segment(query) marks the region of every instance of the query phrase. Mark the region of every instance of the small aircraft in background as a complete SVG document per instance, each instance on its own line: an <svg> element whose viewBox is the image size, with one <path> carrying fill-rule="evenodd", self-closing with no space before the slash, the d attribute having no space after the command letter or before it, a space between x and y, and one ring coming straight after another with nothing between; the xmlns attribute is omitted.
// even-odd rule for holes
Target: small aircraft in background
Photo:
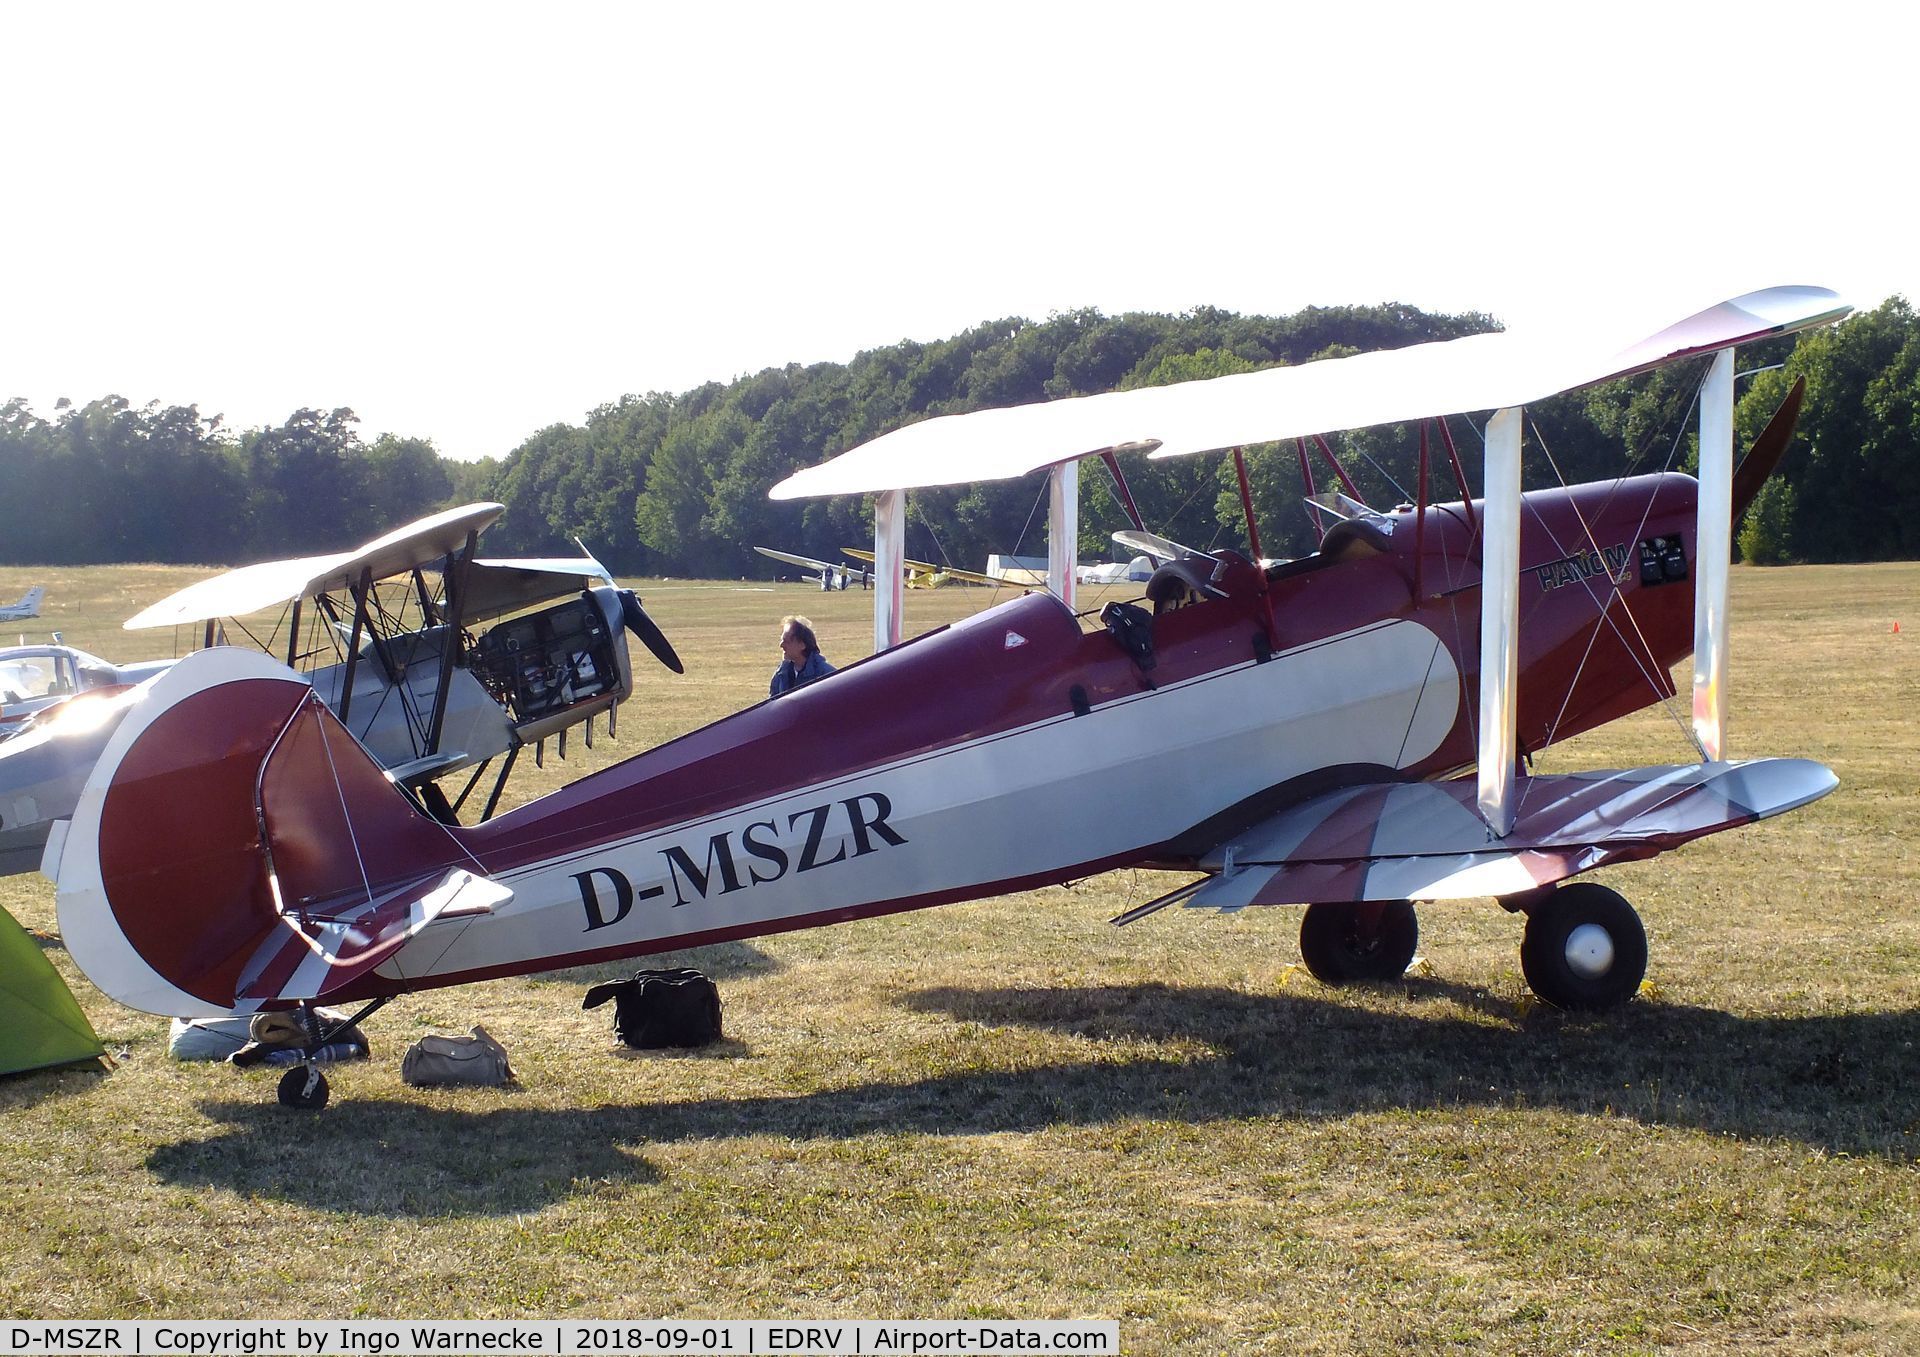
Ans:
<svg viewBox="0 0 1920 1357"><path fill-rule="evenodd" d="M282 623L263 643L286 661L392 779L443 820L455 821L491 762L505 755L480 817L492 814L521 750L530 744L543 762L545 740L554 736L564 757L568 729L581 725L591 746L594 718L606 713L610 731L634 683L626 636L633 633L677 673L681 664L632 591L616 588L607 570L594 559L486 560L472 556L478 534L504 511L499 504L474 504L426 517L349 552L260 563L229 571L180 590L125 622L126 630L188 625L203 628L202 645L215 648L233 618L235 634L253 635L241 619L280 607ZM118 667L66 647L28 647L0 653L0 695L10 673L37 689L0 745L0 875L35 869L54 822L72 814L92 766L139 699L134 685L175 665L175 659ZM456 800L449 800L437 781L469 767L475 770Z"/></svg>
<svg viewBox="0 0 1920 1357"><path fill-rule="evenodd" d="M904 571L904 586L911 589L933 589L954 581L971 585L1000 586L1009 582L983 573L904 558L900 563ZM861 562L868 570L872 570L875 558L872 552L856 548L843 548L843 553L850 558Z"/></svg>
<svg viewBox="0 0 1920 1357"><path fill-rule="evenodd" d="M1732 472L1734 346L1837 321L1850 308L1825 289L1779 288L1734 298L1649 334L1543 342L1511 331L1175 385L924 420L791 476L772 496L875 495L876 629L896 618L906 490L1053 469L1058 560L1051 584L895 646L474 826L451 825L390 778L310 684L266 656L229 648L198 651L143 687L44 856L71 958L112 998L174 1017L293 1008L307 1025L309 1065L286 1072L279 1098L297 1108L324 1104L322 1003L363 1003L350 1022L411 991L689 947L1036 888L1127 865L1188 872L1194 880L1115 919L1128 924L1163 908L1304 907L1299 942L1309 970L1329 984L1399 978L1416 952L1416 902L1488 897L1523 917L1520 968L1540 999L1566 1009L1609 1009L1638 993L1647 941L1634 907L1606 886L1568 878L1807 805L1837 785L1828 768L1793 757L1731 761L1724 754L1725 612L1731 526L1787 446L1798 391ZM1232 449L1251 549L1184 552L1158 566L1141 602L1074 612L1070 481L1082 457ZM1700 478L1673 471L1522 493L1520 467L1526 404L1694 356L1710 356L1701 394ZM1416 502L1332 523L1311 555L1264 568L1240 445L1417 420L1421 444ZM1693 651L1695 762L1607 771L1522 774L1523 758L1676 693L1669 669ZM1486 410L1484 495L1469 491L1446 417ZM1455 494L1429 493L1430 438L1438 436L1455 468ZM1120 780L1150 795L1101 796Z"/></svg>
<svg viewBox="0 0 1920 1357"><path fill-rule="evenodd" d="M45 589L40 586L34 586L16 603L0 606L0 621L13 621L26 620L38 617L40 605L45 595Z"/></svg>
<svg viewBox="0 0 1920 1357"><path fill-rule="evenodd" d="M172 659L119 666L61 642L57 634L52 644L0 648L0 742L20 732L35 714L77 696L104 693L135 685L172 664Z"/></svg>
<svg viewBox="0 0 1920 1357"><path fill-rule="evenodd" d="M0 648L0 877L35 870L52 821L71 813L86 776L134 686L171 666L171 659L118 666L62 642L56 633L53 644Z"/></svg>
<svg viewBox="0 0 1920 1357"><path fill-rule="evenodd" d="M866 568L854 569L840 563L829 562L765 547L755 546L754 551L776 561L796 566L815 577L823 591L844 590L857 578L863 590L871 588L871 570Z"/></svg>

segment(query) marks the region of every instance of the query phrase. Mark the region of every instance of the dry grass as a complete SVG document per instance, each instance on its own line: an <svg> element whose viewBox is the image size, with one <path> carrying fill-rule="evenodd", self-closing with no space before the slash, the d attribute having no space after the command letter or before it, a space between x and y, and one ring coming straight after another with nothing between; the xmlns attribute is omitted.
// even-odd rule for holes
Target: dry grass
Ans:
<svg viewBox="0 0 1920 1357"><path fill-rule="evenodd" d="M334 1106L308 1117L275 1106L271 1076L167 1061L164 1023L115 1006L51 952L121 1062L113 1074L47 1073L0 1080L0 1208L9 1218L0 1312L58 1317L441 1315L1113 1316L1129 1351L1887 1353L1920 1351L1920 1096L1913 1078L1920 1030L1920 867L1913 847L1920 564L1735 573L1734 752L1806 753L1835 767L1842 790L1809 810L1607 875L1644 909L1658 993L1607 1019L1572 1019L1525 1005L1515 920L1486 904L1423 910L1432 975L1400 986L1333 992L1294 970L1296 914L1271 910L1223 920L1171 911L1121 931L1104 920L1167 884L1141 874L710 950L693 958L721 978L731 1040L711 1053L638 1059L616 1051L604 1012L579 1011L586 972L495 983L403 999L374 1021L375 1062L336 1073ZM650 581L639 586L691 669L685 680L654 672L620 727L625 750L677 733L763 694L780 613L810 613L835 659L865 652L865 597ZM111 622L201 572L147 569L0 572L0 597L48 583L51 627L113 659L165 652ZM523 1081L512 1091L419 1091L399 1083L396 1057L418 1031L476 1022L508 1043ZM1652 713L1594 733L1555 766L1684 759L1671 719ZM51 889L37 877L0 880L0 902L31 928L54 928ZM908 602L916 623L979 606L984 595L952 589Z"/></svg>

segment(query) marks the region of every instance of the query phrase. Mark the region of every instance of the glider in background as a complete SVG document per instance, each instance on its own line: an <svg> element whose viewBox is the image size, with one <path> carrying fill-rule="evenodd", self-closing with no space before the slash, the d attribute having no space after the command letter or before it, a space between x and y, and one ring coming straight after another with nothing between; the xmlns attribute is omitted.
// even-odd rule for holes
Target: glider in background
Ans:
<svg viewBox="0 0 1920 1357"><path fill-rule="evenodd" d="M846 590L851 579L858 579L863 590L871 587L871 572L867 568L853 569L843 564L819 560L770 548L756 546L754 550L764 556L780 562L796 566L815 577L824 592L835 589Z"/></svg>
<svg viewBox="0 0 1920 1357"><path fill-rule="evenodd" d="M906 489L1053 469L1052 583L714 723L477 826L451 825L390 778L311 685L265 656L221 648L193 654L142 689L46 856L71 957L108 995L143 1011L183 1016L279 1008L303 1013L315 1054L329 1035L315 1005L364 1001L354 1020L408 991L640 955L1035 888L1126 865L1194 872L1189 885L1120 916L1126 923L1164 907L1306 906L1299 937L1307 965L1328 983L1397 978L1415 952L1415 902L1487 896L1524 917L1520 964L1536 995L1563 1008L1606 1009L1636 994L1648 956L1637 912L1611 889L1567 878L1793 809L1833 790L1832 772L1799 758L1729 761L1724 746L1726 588L1732 520L1785 447L1794 412L1786 407L1733 474L1733 347L1838 320L1848 308L1824 289L1779 288L1730 300L1627 342L1544 343L1500 333L1169 386L926 420L794 475L771 493L876 495L876 632L897 624ZM1250 551L1183 552L1156 570L1147 605L1110 602L1095 619L1072 610L1076 459L1119 452L1188 453L1419 420L1420 488L1413 504L1332 524L1313 554L1263 569L1247 478L1241 477ZM1685 358L1709 355L1701 396L1701 478L1670 472L1522 494L1519 458L1527 403ZM1676 694L1668 670L1693 651L1695 762L1611 771L1521 775L1523 757ZM1445 416L1487 410L1484 498L1467 490ZM284 1076L283 1102L318 1107L327 1085L315 1064ZM1429 439L1437 434L1456 466L1456 493L1429 494ZM1152 796L1100 795L1122 780Z"/></svg>
<svg viewBox="0 0 1920 1357"><path fill-rule="evenodd" d="M913 589L933 589L952 582L974 585L999 586L1008 582L989 575L905 558L899 563L904 573L905 587ZM843 548L844 555L861 562L870 574L873 570L874 556L872 552L856 548Z"/></svg>

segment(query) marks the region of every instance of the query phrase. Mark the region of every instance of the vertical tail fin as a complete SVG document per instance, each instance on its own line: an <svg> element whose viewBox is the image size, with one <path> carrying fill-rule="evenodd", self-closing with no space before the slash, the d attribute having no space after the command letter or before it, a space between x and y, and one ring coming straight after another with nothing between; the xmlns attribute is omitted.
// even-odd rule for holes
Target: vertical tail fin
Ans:
<svg viewBox="0 0 1920 1357"><path fill-rule="evenodd" d="M376 965L421 925L419 903L447 885L448 867L472 861L449 831L421 814L298 676L262 655L220 647L194 653L151 682L95 764L55 863L61 927L75 962L109 995L137 1009L183 1016L248 1008L267 1000L318 997Z"/></svg>
<svg viewBox="0 0 1920 1357"><path fill-rule="evenodd" d="M33 586L17 602L0 606L0 618L12 620L25 620L39 616L40 605L45 595L45 589L41 586Z"/></svg>

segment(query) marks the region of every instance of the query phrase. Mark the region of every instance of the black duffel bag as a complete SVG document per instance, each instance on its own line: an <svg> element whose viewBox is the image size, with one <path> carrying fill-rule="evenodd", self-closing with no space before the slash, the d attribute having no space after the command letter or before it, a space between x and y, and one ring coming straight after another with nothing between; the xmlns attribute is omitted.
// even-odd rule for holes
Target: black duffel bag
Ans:
<svg viewBox="0 0 1920 1357"><path fill-rule="evenodd" d="M700 971L688 968L640 971L629 979L595 985L584 996L583 1009L592 1010L611 1000L615 1003L614 1028L617 1038L627 1046L639 1049L702 1047L722 1039L721 1006L716 984Z"/></svg>

